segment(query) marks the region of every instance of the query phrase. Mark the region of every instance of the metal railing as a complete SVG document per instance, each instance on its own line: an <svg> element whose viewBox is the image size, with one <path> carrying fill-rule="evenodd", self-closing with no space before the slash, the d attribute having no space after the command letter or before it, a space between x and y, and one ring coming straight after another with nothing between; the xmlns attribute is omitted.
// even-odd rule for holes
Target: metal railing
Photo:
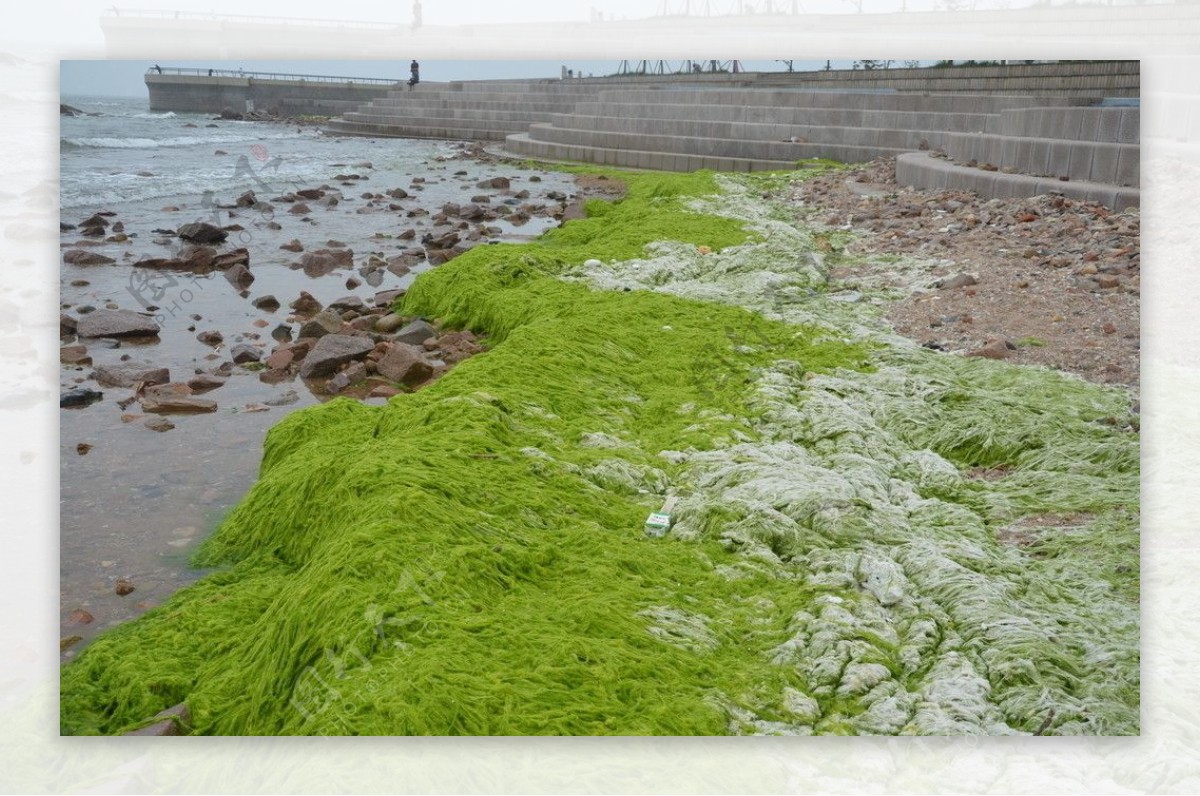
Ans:
<svg viewBox="0 0 1200 796"><path fill-rule="evenodd" d="M333 84L356 84L390 86L405 82L407 77L394 79L300 74L248 71L243 70L165 67L155 66L147 68L147 74L176 75L221 78L233 78Z"/></svg>

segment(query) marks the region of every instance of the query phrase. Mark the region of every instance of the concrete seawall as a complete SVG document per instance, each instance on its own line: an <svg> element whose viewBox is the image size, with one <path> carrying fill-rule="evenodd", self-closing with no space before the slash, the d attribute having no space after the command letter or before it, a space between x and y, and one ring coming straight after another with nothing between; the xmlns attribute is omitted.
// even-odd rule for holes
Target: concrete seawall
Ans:
<svg viewBox="0 0 1200 796"><path fill-rule="evenodd" d="M203 71L180 74L168 70L163 75L151 71L145 75L151 111L215 113L227 110L243 113L253 111L276 113L280 115L319 115L334 116L349 112L375 98L383 95L400 83L354 79L339 80L320 76L295 76L265 77L253 74L241 76L224 72L210 77Z"/></svg>

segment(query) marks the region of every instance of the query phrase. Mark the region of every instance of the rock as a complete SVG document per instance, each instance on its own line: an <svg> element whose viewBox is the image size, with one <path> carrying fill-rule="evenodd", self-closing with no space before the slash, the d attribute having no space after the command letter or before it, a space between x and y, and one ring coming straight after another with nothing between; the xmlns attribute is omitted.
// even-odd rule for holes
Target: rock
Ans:
<svg viewBox="0 0 1200 796"><path fill-rule="evenodd" d="M198 393L208 392L223 386L227 379L209 374L198 374L193 378L188 380L187 385L193 392Z"/></svg>
<svg viewBox="0 0 1200 796"><path fill-rule="evenodd" d="M243 364L260 361L262 353L259 349L254 346L247 344L238 344L233 347L231 351L231 358L235 364Z"/></svg>
<svg viewBox="0 0 1200 796"><path fill-rule="evenodd" d="M1004 339L989 339L981 349L967 353L966 356L993 359L1006 359L1012 356L1015 350L1015 346Z"/></svg>
<svg viewBox="0 0 1200 796"><path fill-rule="evenodd" d="M86 455L94 446L88 443L78 443L76 447L76 451L78 455Z"/></svg>
<svg viewBox="0 0 1200 796"><path fill-rule="evenodd" d="M253 191L248 190L238 197L235 201L235 206L240 207L252 207L257 203L257 199Z"/></svg>
<svg viewBox="0 0 1200 796"><path fill-rule="evenodd" d="M268 312L274 312L280 308L280 303L271 293L257 298L252 301L252 305L256 308Z"/></svg>
<svg viewBox="0 0 1200 796"><path fill-rule="evenodd" d="M292 326L285 324L278 324L272 331L271 335L273 339L281 342L290 341L292 338Z"/></svg>
<svg viewBox="0 0 1200 796"><path fill-rule="evenodd" d="M77 321L76 333L82 337L156 336L161 328L152 319L145 315L128 310L98 310Z"/></svg>
<svg viewBox="0 0 1200 796"><path fill-rule="evenodd" d="M388 385L378 385L372 389L368 395L369 398L389 398L402 393L401 390Z"/></svg>
<svg viewBox="0 0 1200 796"><path fill-rule="evenodd" d="M482 189L508 189L510 186L510 181L504 177L495 177L490 179L481 181L476 184L476 187Z"/></svg>
<svg viewBox="0 0 1200 796"><path fill-rule="evenodd" d="M300 327L299 337L319 338L329 334L335 334L341 331L342 325L342 318L331 309L326 308Z"/></svg>
<svg viewBox="0 0 1200 796"><path fill-rule="evenodd" d="M375 294L373 302L376 307L390 307L396 299L402 297L407 291L402 288L380 291Z"/></svg>
<svg viewBox="0 0 1200 796"><path fill-rule="evenodd" d="M159 385L168 383L170 379L169 369L150 365L125 364L123 365L103 365L96 368L92 373L90 377L103 386L125 388L132 388L139 383L146 385Z"/></svg>
<svg viewBox="0 0 1200 796"><path fill-rule="evenodd" d="M229 283L240 290L245 289L254 282L255 278L245 265L240 263L231 267L224 272L225 277Z"/></svg>
<svg viewBox="0 0 1200 796"><path fill-rule="evenodd" d="M299 394L294 390L288 390L277 397L262 401L265 405L278 407L293 404L299 401Z"/></svg>
<svg viewBox="0 0 1200 796"><path fill-rule="evenodd" d="M1103 289L1107 289L1119 287L1122 282L1118 276L1106 274L1103 274L1097 277L1096 281L1099 287Z"/></svg>
<svg viewBox="0 0 1200 796"><path fill-rule="evenodd" d="M213 346L219 346L224 340L222 333L216 330L208 330L199 333L196 338L200 342L206 345Z"/></svg>
<svg viewBox="0 0 1200 796"><path fill-rule="evenodd" d="M340 268L353 268L353 252L349 249L322 249L303 254L298 262L298 266L302 269L307 276L314 278L326 275Z"/></svg>
<svg viewBox="0 0 1200 796"><path fill-rule="evenodd" d="M401 328L395 337L396 342L419 346L430 337L436 337L437 333L436 329L426 321L422 320L416 320Z"/></svg>
<svg viewBox="0 0 1200 796"><path fill-rule="evenodd" d="M941 289L946 290L967 286L975 285L978 283L976 278L969 274L962 273L936 282L935 286Z"/></svg>
<svg viewBox="0 0 1200 796"><path fill-rule="evenodd" d="M201 244L223 243L228 236L227 232L211 224L203 222L194 222L179 227L177 231L178 236L185 240Z"/></svg>
<svg viewBox="0 0 1200 796"><path fill-rule="evenodd" d="M379 361L376 368L380 375L394 382L400 382L410 386L414 386L426 380L432 375L433 367L423 358L421 349L413 345L399 343L392 346L388 351Z"/></svg>
<svg viewBox="0 0 1200 796"><path fill-rule="evenodd" d="M324 376L334 372L342 365L348 362L364 358L374 347L374 342L368 338L337 334L327 334L319 339L316 345L305 358L299 372L301 378L312 378Z"/></svg>
<svg viewBox="0 0 1200 796"><path fill-rule="evenodd" d="M239 265L249 268L249 251L245 248L240 248L214 256L211 261L211 266L218 269L224 270Z"/></svg>
<svg viewBox="0 0 1200 796"><path fill-rule="evenodd" d="M298 253L303 251L304 247L298 239L293 239L293 240L280 246L280 249Z"/></svg>
<svg viewBox="0 0 1200 796"><path fill-rule="evenodd" d="M347 280L345 284L346 289L355 289L361 285L362 281L355 277L351 276Z"/></svg>
<svg viewBox="0 0 1200 796"><path fill-rule="evenodd" d="M94 622L94 616L85 609L80 608L72 611L68 617L68 621L73 624L84 625Z"/></svg>
<svg viewBox="0 0 1200 796"><path fill-rule="evenodd" d="M203 413L214 412L218 409L216 402L206 399L196 398L186 395L164 395L144 396L141 401L142 409L147 412L159 414L178 413Z"/></svg>
<svg viewBox="0 0 1200 796"><path fill-rule="evenodd" d="M297 313L295 314L309 316L314 315L322 310L323 305L310 294L305 291L301 291L299 297L290 303L289 307Z"/></svg>
<svg viewBox="0 0 1200 796"><path fill-rule="evenodd" d="M383 316L376 321L374 325L375 331L386 334L394 332L404 324L404 318L394 313L390 313Z"/></svg>
<svg viewBox="0 0 1200 796"><path fill-rule="evenodd" d="M287 212L294 215L307 215L312 212L308 205L303 202L299 202L289 208Z"/></svg>
<svg viewBox="0 0 1200 796"><path fill-rule="evenodd" d="M396 188L385 192L385 196L395 199L404 199L409 197L409 195L404 189Z"/></svg>
<svg viewBox="0 0 1200 796"><path fill-rule="evenodd" d="M102 229L106 228L111 225L104 214L97 213L79 223L81 227L98 227Z"/></svg>
<svg viewBox="0 0 1200 796"><path fill-rule="evenodd" d="M73 317L65 314L60 314L60 337L72 335L76 333L78 320Z"/></svg>
<svg viewBox="0 0 1200 796"><path fill-rule="evenodd" d="M266 358L265 363L268 368L272 370L286 370L293 362L296 356L291 349L280 349L275 351Z"/></svg>
<svg viewBox="0 0 1200 796"><path fill-rule="evenodd" d="M82 640L82 636L76 635L73 635L60 638L60 654L70 647Z"/></svg>
<svg viewBox="0 0 1200 796"><path fill-rule="evenodd" d="M1103 333L1107 335L1116 334L1117 328L1111 323L1105 323L1102 328Z"/></svg>
<svg viewBox="0 0 1200 796"><path fill-rule="evenodd" d="M60 348L60 363L74 365L92 365L92 358L88 353L86 346L82 345L69 345Z"/></svg>
<svg viewBox="0 0 1200 796"><path fill-rule="evenodd" d="M348 296L338 299L332 302L327 306L327 310L332 310L340 313L350 310L361 312L367 309L366 305L360 297L356 296Z"/></svg>
<svg viewBox="0 0 1200 796"><path fill-rule="evenodd" d="M115 263L114 259L97 253L83 250L76 249L65 252L63 256L64 263L82 266L103 265Z"/></svg>
<svg viewBox="0 0 1200 796"><path fill-rule="evenodd" d="M174 429L176 426L164 417L147 418L143 423L144 427L156 432L161 433Z"/></svg>
<svg viewBox="0 0 1200 796"><path fill-rule="evenodd" d="M129 579L121 577L117 579L114 586L115 593L120 596L125 596L135 591L135 587Z"/></svg>

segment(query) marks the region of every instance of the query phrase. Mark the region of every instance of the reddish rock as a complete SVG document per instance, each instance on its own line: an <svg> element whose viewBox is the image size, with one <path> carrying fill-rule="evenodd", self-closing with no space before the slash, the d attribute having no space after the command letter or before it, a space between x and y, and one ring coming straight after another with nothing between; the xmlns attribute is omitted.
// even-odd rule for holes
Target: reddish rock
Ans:
<svg viewBox="0 0 1200 796"><path fill-rule="evenodd" d="M421 350L415 346L401 343L396 343L389 350L377 363L377 372L382 376L394 382L400 382L410 386L414 386L423 382L429 378L433 371L432 366L423 358Z"/></svg>
<svg viewBox="0 0 1200 796"><path fill-rule="evenodd" d="M201 393L213 390L223 386L227 379L208 374L199 374L187 382L187 386L195 393Z"/></svg>
<svg viewBox="0 0 1200 796"><path fill-rule="evenodd" d="M298 315L310 316L319 313L324 306L310 294L305 291L301 291L299 297L290 303L289 307L295 311Z"/></svg>
<svg viewBox="0 0 1200 796"><path fill-rule="evenodd" d="M94 621L94 616L89 612L83 609L75 609L68 617L68 621L74 624L80 624L84 625L89 624Z"/></svg>
<svg viewBox="0 0 1200 796"><path fill-rule="evenodd" d="M270 370L285 370L291 365L295 358L293 351L289 349L278 349L266 358L265 363Z"/></svg>
<svg viewBox="0 0 1200 796"><path fill-rule="evenodd" d="M168 383L170 379L169 369L150 365L124 364L120 365L103 365L95 368L90 377L103 386L114 387L131 388L140 383L147 385L159 385Z"/></svg>
<svg viewBox="0 0 1200 796"><path fill-rule="evenodd" d="M60 361L62 364L81 365L92 365L92 359L85 345L69 345L60 348Z"/></svg>
<svg viewBox="0 0 1200 796"><path fill-rule="evenodd" d="M125 596L135 591L135 586L129 579L121 577L116 580L114 588L115 593L120 596Z"/></svg>

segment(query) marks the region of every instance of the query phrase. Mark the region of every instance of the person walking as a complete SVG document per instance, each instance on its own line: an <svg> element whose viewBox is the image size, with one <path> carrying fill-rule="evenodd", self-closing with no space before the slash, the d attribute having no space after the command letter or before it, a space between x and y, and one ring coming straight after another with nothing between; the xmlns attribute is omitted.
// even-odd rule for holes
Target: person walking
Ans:
<svg viewBox="0 0 1200 796"><path fill-rule="evenodd" d="M410 65L410 78L408 82L410 92L416 84L417 85L420 81L419 69L420 69L418 62L414 59Z"/></svg>

